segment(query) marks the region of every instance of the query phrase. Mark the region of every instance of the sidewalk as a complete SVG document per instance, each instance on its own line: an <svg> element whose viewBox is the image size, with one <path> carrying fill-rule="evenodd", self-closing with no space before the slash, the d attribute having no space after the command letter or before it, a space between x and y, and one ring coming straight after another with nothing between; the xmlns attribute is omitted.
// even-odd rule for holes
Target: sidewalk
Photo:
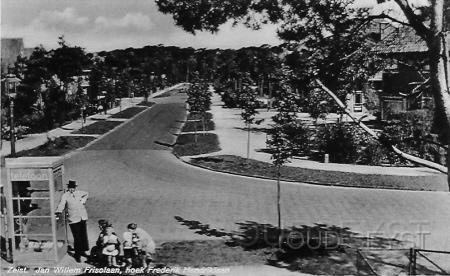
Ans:
<svg viewBox="0 0 450 276"><path fill-rule="evenodd" d="M143 97L137 97L133 98L122 98L120 106L108 110L107 114L99 113L87 117L84 125L81 118L65 125L47 132L27 135L25 138L16 141L16 152L29 149L34 148L46 143L50 139L62 136L88 136L97 137L100 135L72 134L72 132L79 129L83 126L86 126L94 123L99 120L107 119L113 121L123 121L128 119L122 119L110 118L110 116L128 108L136 105L143 101ZM1 157L5 157L11 153L11 145L9 141L1 140ZM160 95L168 91L183 85L183 83L180 83L157 92L151 95L149 99Z"/></svg>
<svg viewBox="0 0 450 276"><path fill-rule="evenodd" d="M221 100L219 94L213 94L212 101L211 111L215 125L215 130L209 132L218 134L221 150L217 152L194 156L197 157L221 155L233 155L246 157L247 147L247 132L245 124L241 118L241 110L237 108L224 108ZM293 158L291 162L286 164L287 166L304 168L309 169L369 174L399 175L408 176L438 175L440 173L427 168L417 167L391 167L328 163L323 163L315 161ZM256 115L256 120L265 119L260 125L251 125L257 130L252 130L251 134L250 149L250 158L265 162L272 162L270 154L260 151L266 147L267 134L263 131L258 131L257 129L269 128L272 123L271 117L276 113L272 110L270 111L259 109L260 113ZM305 114L300 114L301 120L308 120ZM331 115L326 120L336 120L336 116Z"/></svg>

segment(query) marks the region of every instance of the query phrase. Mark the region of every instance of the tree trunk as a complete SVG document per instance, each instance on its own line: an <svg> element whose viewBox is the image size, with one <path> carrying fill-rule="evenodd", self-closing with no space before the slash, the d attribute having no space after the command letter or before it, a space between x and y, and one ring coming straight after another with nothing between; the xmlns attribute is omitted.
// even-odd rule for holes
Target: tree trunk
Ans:
<svg viewBox="0 0 450 276"><path fill-rule="evenodd" d="M444 137L446 138L447 145L449 144L450 120L450 107L449 84L449 74L448 70L449 62L449 50L447 47L445 34L443 31L443 0L434 0L432 3L432 16L430 33L426 41L429 49L430 77L430 82L432 89L433 96L435 104L435 115L438 121L442 122L443 126ZM448 161L449 155L447 155L447 168L449 168L450 162ZM450 190L450 175L448 175L448 184Z"/></svg>
<svg viewBox="0 0 450 276"><path fill-rule="evenodd" d="M280 173L281 166L279 165L277 165L277 204L278 222L278 228L279 234L278 239L279 237L279 244L278 242L279 248L281 248L282 242L282 236L281 219L281 215L280 198L281 194L280 179L281 171Z"/></svg>
<svg viewBox="0 0 450 276"><path fill-rule="evenodd" d="M194 120L194 141L196 145L198 140L197 137L197 122L198 121Z"/></svg>
<svg viewBox="0 0 450 276"><path fill-rule="evenodd" d="M250 123L247 123L248 136L247 139L247 161L249 160L250 150L250 129L251 131L250 126L251 126Z"/></svg>
<svg viewBox="0 0 450 276"><path fill-rule="evenodd" d="M206 131L205 122L205 113L202 113L202 124L203 134L204 136Z"/></svg>
<svg viewBox="0 0 450 276"><path fill-rule="evenodd" d="M429 27L427 27L421 17L416 15L414 11L409 4L407 0L395 0L403 12L411 26L422 39L427 43L430 69L430 82L435 105L435 117L442 125L440 129L446 140L446 143L449 144L450 122L450 107L449 84L449 50L446 44L446 35L444 31L444 0L431 0L431 14ZM447 157L447 173L450 164ZM450 188L450 175L448 175L448 184Z"/></svg>

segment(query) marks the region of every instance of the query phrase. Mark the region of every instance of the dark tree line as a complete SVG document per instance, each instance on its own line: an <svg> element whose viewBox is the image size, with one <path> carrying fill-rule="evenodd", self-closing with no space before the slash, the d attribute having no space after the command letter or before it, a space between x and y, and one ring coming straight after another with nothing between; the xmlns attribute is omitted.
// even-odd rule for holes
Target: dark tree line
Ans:
<svg viewBox="0 0 450 276"><path fill-rule="evenodd" d="M282 52L282 47L270 47L266 45L259 47L249 47L236 50L179 48L181 47L159 45L140 48L131 48L93 53L87 53L83 48L69 45L61 36L58 48L47 50L41 46L36 48L29 58L19 57L13 71L21 80L15 102L15 115L17 119L17 125L25 126L34 132L47 130L66 122L80 117L82 108L88 112L95 112L98 105L105 105L105 108L113 106L116 99L133 95L146 97L158 89L179 82L191 82L197 77L220 87L230 83L237 88L242 86L244 72L250 76L258 86L268 93L270 82L275 70L279 65L279 56ZM8 111L9 99L3 94L2 99L2 112L5 118L9 117ZM85 75L90 80L86 91L82 91L80 76ZM8 127L7 120L2 120L2 127Z"/></svg>

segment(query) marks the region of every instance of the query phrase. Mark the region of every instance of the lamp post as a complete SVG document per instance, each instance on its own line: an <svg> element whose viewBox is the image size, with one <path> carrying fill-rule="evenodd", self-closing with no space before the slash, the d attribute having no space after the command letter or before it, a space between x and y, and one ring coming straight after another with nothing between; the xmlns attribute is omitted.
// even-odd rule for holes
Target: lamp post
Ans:
<svg viewBox="0 0 450 276"><path fill-rule="evenodd" d="M118 68L114 66L113 68L112 66L112 73L113 83L114 95L118 97L119 99L119 110L121 113L122 109L122 105L121 102L122 102L120 93L118 93L117 88L117 70Z"/></svg>
<svg viewBox="0 0 450 276"><path fill-rule="evenodd" d="M151 72L149 78L150 76L150 95L154 94L153 93L154 82L155 76L154 72ZM146 97L146 102L148 101L148 97Z"/></svg>
<svg viewBox="0 0 450 276"><path fill-rule="evenodd" d="M16 90L17 84L21 81L14 74L10 73L9 73L6 78L6 88L8 97L10 101L10 131L11 153L11 157L15 157L16 153L15 146L15 133L14 112L14 101L16 94Z"/></svg>

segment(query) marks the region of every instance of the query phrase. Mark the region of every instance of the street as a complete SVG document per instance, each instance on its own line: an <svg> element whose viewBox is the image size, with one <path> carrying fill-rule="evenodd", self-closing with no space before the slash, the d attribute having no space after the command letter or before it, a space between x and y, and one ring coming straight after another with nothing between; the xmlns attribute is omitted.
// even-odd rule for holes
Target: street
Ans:
<svg viewBox="0 0 450 276"><path fill-rule="evenodd" d="M89 224L90 240L93 245L98 232L96 221L101 218L111 220L118 234L123 232L128 223L135 222L150 233L158 243L170 240L208 239L209 237L196 234L178 222L174 217L178 216L184 219L198 221L213 228L231 230L238 229L236 223L248 221L276 224L276 182L213 172L187 165L171 154L171 148L162 145L174 143L176 133L185 117L184 96L176 96L154 99L158 104L140 114L131 121L99 140L83 151L73 156L65 162L67 178L77 180L80 190L89 191L90 195L87 206L90 217ZM371 233L400 238L405 234L415 234L427 231L425 247L436 249L450 249L448 235L450 211L450 197L445 192L427 192L328 187L296 183L283 183L281 188L282 222L284 227L307 225L318 223L349 227L351 231L367 235Z"/></svg>

